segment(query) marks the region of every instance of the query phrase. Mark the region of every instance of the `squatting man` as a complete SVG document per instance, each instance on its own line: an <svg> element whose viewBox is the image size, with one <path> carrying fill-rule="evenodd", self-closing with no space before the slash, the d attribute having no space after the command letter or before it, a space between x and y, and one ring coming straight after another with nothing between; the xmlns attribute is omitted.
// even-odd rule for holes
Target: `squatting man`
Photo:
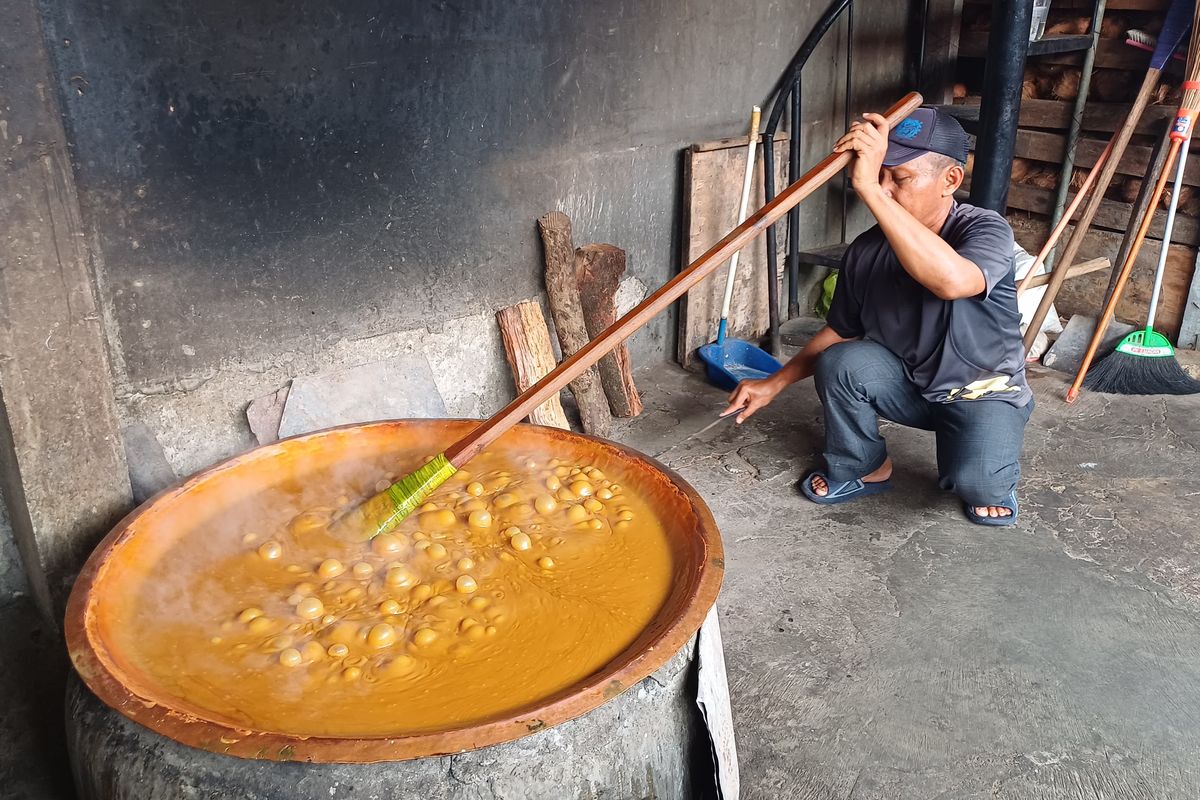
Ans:
<svg viewBox="0 0 1200 800"><path fill-rule="evenodd" d="M963 181L968 145L966 133L955 119L932 108L920 108L890 131L884 117L867 113L838 142L834 150L854 154L849 168L852 187L879 223L852 241L845 254L826 324L797 356L771 377L739 383L722 415L735 414L739 424L768 404L791 384L813 376L825 419L824 469L814 469L798 486L813 503L836 504L888 490L893 469L877 419L935 432L939 486L958 495L969 520L984 525L1012 525L1019 514L1016 493L1024 429L1035 404L1026 381L1014 277L1013 232L1001 214L955 201L954 194Z"/></svg>

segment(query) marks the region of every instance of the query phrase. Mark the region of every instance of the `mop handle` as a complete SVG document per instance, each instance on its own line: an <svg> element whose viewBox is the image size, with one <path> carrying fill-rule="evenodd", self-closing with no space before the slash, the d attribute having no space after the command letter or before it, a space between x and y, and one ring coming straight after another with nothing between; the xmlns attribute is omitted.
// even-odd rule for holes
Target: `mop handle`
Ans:
<svg viewBox="0 0 1200 800"><path fill-rule="evenodd" d="M1175 229L1175 211L1180 202L1180 191L1183 186L1183 169L1188 161L1188 150L1192 144L1192 128L1195 123L1196 113L1194 109L1182 105L1175 116L1175 122L1171 126L1171 140L1180 146L1180 155L1175 163L1175 187L1171 194L1171 202L1166 211L1166 223L1163 228L1163 246L1158 249L1158 266L1154 268L1154 287L1150 297L1150 310L1146 314L1146 335L1150 336L1154 328L1154 316L1158 311L1158 296L1163 293L1163 274L1166 270L1166 253L1171 247L1171 231ZM1190 94L1200 87L1194 80L1184 80L1182 89ZM1184 102L1191 100L1186 96Z"/></svg>
<svg viewBox="0 0 1200 800"><path fill-rule="evenodd" d="M747 217L749 201L752 186L755 160L755 152L761 113L760 107L756 105L752 110L747 149L747 157L737 221L738 225L742 224ZM740 254L739 249L731 257L722 307L720 334L725 332L725 323L729 314L735 282L736 271ZM719 335L718 339L724 339L723 335Z"/></svg>
<svg viewBox="0 0 1200 800"><path fill-rule="evenodd" d="M1177 208L1180 189L1183 185L1185 165L1189 150L1190 137L1183 140L1177 162L1173 189L1164 228L1167 234L1161 244L1153 285L1145 330L1148 335L1152 330L1160 297L1163 280L1170 242L1169 235L1172 230Z"/></svg>

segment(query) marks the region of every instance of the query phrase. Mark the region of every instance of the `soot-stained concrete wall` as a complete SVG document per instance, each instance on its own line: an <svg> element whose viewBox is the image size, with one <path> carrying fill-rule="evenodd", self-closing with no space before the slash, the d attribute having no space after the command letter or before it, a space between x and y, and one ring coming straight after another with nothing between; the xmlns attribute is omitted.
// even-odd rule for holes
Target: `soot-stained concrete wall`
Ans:
<svg viewBox="0 0 1200 800"><path fill-rule="evenodd" d="M536 216L560 208L574 219L578 242L609 241L628 250L633 289L654 289L678 269L679 150L690 142L737 134L752 103L761 103L826 3L821 0L774 0L729 5L718 0L495 0L473 3L300 0L246 3L223 0L197 4L151 0L42 0L45 26L56 68L83 211L90 230L122 412L151 426L178 471L187 472L251 444L242 416L246 401L284 385L293 375L371 361L403 349L427 352L451 414L481 415L498 408L513 393L492 319L494 309L543 292ZM842 124L843 45L831 34L806 72L806 162L824 155ZM878 47L860 59L886 97L898 93L903 37L873 37ZM638 335L631 346L637 365L669 357L674 321L664 316ZM808 201L804 220L819 244L836 237L841 204L828 193ZM902 30L907 4L869 12L874 30Z"/></svg>

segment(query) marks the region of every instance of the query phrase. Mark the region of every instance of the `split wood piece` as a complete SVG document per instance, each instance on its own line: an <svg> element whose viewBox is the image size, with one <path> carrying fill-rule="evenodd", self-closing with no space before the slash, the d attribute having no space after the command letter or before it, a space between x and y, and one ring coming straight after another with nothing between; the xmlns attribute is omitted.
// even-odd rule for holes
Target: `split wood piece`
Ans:
<svg viewBox="0 0 1200 800"><path fill-rule="evenodd" d="M575 250L576 278L587 332L590 338L596 338L617 319L615 296L621 279L626 270L626 252L611 244L587 244ZM640 414L644 408L633 378L628 348L623 342L596 364L612 415L619 417L632 417Z"/></svg>
<svg viewBox="0 0 1200 800"><path fill-rule="evenodd" d="M553 211L539 218L538 224L545 251L545 277L549 303L564 361L568 360L585 346L589 340L575 275L575 258L570 219L561 212ZM580 412L583 431L598 436L607 436L611 426L611 416L606 398L595 366L589 366L572 378L569 385Z"/></svg>
<svg viewBox="0 0 1200 800"><path fill-rule="evenodd" d="M1067 272L1066 279L1072 278L1109 268L1111 264L1110 259L1101 257L1092 259L1073 265ZM1050 281L1050 275L1044 273L1035 276L1029 281L1025 288L1035 288L1047 285Z"/></svg>
<svg viewBox="0 0 1200 800"><path fill-rule="evenodd" d="M1095 186L1064 250L1058 259L1043 297L1031 319L1024 338L1026 353L1031 349L1049 309L1058 293L1091 225L1128 143L1158 81L1159 70L1149 69L1126 119L1118 132L1114 135L1111 152L1104 164Z"/></svg>
<svg viewBox="0 0 1200 800"><path fill-rule="evenodd" d="M519 395L551 371L557 364L551 341L549 330L540 304L534 301L525 301L496 311L496 316L504 346L507 360L512 370L514 382ZM532 423L570 430L560 399L556 394L531 411L528 418Z"/></svg>

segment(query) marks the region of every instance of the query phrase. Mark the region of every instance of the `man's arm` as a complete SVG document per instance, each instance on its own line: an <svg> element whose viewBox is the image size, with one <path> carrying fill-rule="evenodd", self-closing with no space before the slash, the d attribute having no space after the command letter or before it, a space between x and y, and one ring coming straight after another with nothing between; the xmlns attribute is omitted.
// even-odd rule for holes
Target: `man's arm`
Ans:
<svg viewBox="0 0 1200 800"><path fill-rule="evenodd" d="M813 374L818 357L831 345L850 340L838 334L826 325L809 341L807 345L777 372L768 378L741 382L730 397L730 403L720 416L738 413L735 421L739 424L767 405L785 388L791 384L809 377Z"/></svg>
<svg viewBox="0 0 1200 800"><path fill-rule="evenodd" d="M873 214L902 266L918 282L940 299L951 300L979 296L987 287L981 267L961 256L935 232L913 216L890 197L880 184L879 178L887 148L888 124L882 115L869 113L864 115L865 123L857 121L835 147L835 152L853 151L856 156L851 168L851 176L854 189Z"/></svg>

